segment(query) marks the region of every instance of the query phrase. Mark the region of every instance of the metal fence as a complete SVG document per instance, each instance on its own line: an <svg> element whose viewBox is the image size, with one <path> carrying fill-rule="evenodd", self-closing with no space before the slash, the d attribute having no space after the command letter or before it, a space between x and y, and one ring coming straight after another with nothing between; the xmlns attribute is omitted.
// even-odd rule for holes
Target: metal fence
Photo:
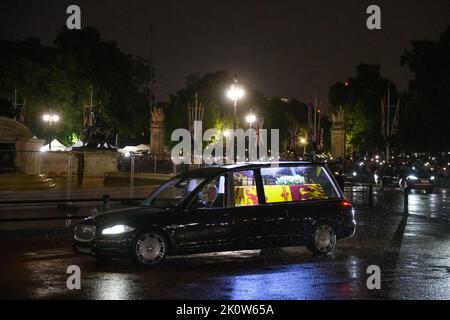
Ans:
<svg viewBox="0 0 450 320"><path fill-rule="evenodd" d="M67 151L17 151L12 148L0 149L0 222L12 224L19 223L27 224L34 221L38 225L44 224L57 225L60 221L68 227L74 221L90 216L94 212L137 205L156 187L174 175L189 169L187 165L175 166L171 160L149 154L121 154L110 150L90 151L71 150Z"/></svg>
<svg viewBox="0 0 450 320"><path fill-rule="evenodd" d="M139 204L144 198L111 198L107 193L100 198L93 198L73 199L69 202L65 199L46 199L24 200L0 200L0 209L19 207L28 207L50 205L56 205L58 210L59 215L52 215L29 217L16 217L8 218L0 217L0 222L10 222L33 221L59 220L74 219L83 219L94 213L98 212L96 204L101 202L102 211L105 211L111 208L112 203L116 203L122 206L134 206ZM76 204L85 204L89 205L89 214L79 214L79 208Z"/></svg>
<svg viewBox="0 0 450 320"><path fill-rule="evenodd" d="M158 157L159 156L143 153L145 154L121 154L118 159L118 170L121 172L129 172L134 169L134 172L146 173L165 174L175 174L183 172L189 169L189 165L174 165L170 159Z"/></svg>
<svg viewBox="0 0 450 320"><path fill-rule="evenodd" d="M155 187L174 175L196 167L192 165L174 165L170 159L158 157L150 154L119 154L105 150L98 152L85 152L76 150L66 151L16 151L8 148L0 150L0 210L5 206L16 206L30 204L38 205L51 204L59 206L68 212L76 204L91 202L101 203L103 209L111 203L120 203L127 206L126 200L131 201L141 199L149 193L151 186ZM371 183L354 183L345 185L344 191L347 197L355 206L371 208L385 205L388 194L376 191ZM403 203L406 212L408 208L408 193L405 192ZM95 169L105 173L95 177L88 177ZM111 174L109 168L116 173ZM94 180L93 186L88 185ZM91 158L96 154L98 158Z"/></svg>
<svg viewBox="0 0 450 320"><path fill-rule="evenodd" d="M83 188L119 187L128 189L127 194L129 198L135 198L135 188L144 185L159 184L171 176L189 169L187 165L174 165L171 160L149 154L121 154L110 150L86 151L73 150L69 151L17 151L9 148L0 150L0 201L2 197L1 192L12 190L20 191L27 190L42 190L43 194L48 190L64 190L66 202L70 202L74 196L74 191ZM14 194L9 196L18 196Z"/></svg>
<svg viewBox="0 0 450 320"><path fill-rule="evenodd" d="M403 209L403 213L408 214L409 210L409 199L411 190L407 189L402 190L401 204L394 201L392 201L392 193L383 191L376 191L373 184L367 183L352 183L350 184L346 184L344 189L344 193L347 198L354 206L362 208L367 208L371 209L374 208L379 209L385 211L395 211L395 208L402 207Z"/></svg>
<svg viewBox="0 0 450 320"><path fill-rule="evenodd" d="M344 193L350 202L356 205L361 206L366 206L369 208L373 208L373 201L374 195L373 188L373 184L367 183L356 183L348 184L347 182L344 188Z"/></svg>

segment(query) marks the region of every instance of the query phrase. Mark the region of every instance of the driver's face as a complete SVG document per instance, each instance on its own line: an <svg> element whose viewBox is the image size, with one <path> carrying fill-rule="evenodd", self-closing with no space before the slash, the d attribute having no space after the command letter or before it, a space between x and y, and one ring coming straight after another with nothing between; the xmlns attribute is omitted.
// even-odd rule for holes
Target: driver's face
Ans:
<svg viewBox="0 0 450 320"><path fill-rule="evenodd" d="M215 187L211 187L208 190L207 194L208 198L208 199L210 202L214 202L217 198L217 189Z"/></svg>

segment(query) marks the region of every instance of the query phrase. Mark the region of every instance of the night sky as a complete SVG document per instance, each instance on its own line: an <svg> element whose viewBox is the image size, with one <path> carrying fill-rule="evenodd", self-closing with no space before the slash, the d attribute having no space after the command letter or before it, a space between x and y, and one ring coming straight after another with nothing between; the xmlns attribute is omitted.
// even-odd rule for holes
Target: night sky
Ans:
<svg viewBox="0 0 450 320"><path fill-rule="evenodd" d="M114 40L125 52L148 56L149 50L149 23L153 25L154 61L157 85L155 89L157 100L163 100L185 85L185 77L190 73L202 73L225 69L268 96L294 97L305 102L312 100L316 90L324 105L328 103L328 90L333 83L354 74L354 66L361 62L381 64L383 76L391 78L402 89L406 89L410 74L406 68L400 66L400 56L409 45L409 40L427 38L436 39L450 22L450 0L342 1L279 1L247 0L205 1L193 0L161 1L138 0L116 1L97 0L93 1L38 0L0 0L0 39L20 40L30 36L40 38L44 44L50 44L60 26L65 25L67 5L78 4L82 11L82 26L91 25L98 29L105 40ZM371 4L379 4L382 11L382 31L369 31L366 27L366 7Z"/></svg>

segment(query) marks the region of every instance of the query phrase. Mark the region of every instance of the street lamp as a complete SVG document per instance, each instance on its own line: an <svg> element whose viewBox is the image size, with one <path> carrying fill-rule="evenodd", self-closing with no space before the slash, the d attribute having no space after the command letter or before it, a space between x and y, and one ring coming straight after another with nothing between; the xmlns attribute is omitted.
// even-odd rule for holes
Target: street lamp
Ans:
<svg viewBox="0 0 450 320"><path fill-rule="evenodd" d="M254 114L253 113L251 109L249 115L248 113L245 119L248 124L249 122L249 128L252 129L253 124L257 119L256 115ZM250 150L247 150L250 149L252 141L252 136L253 132L251 132L248 137L248 147L249 148L245 150L248 151L247 160L247 162L249 157L250 159ZM254 147L257 148L258 138L257 136L253 143L255 143ZM255 151L258 149L254 149ZM258 134L257 131L256 134Z"/></svg>
<svg viewBox="0 0 450 320"><path fill-rule="evenodd" d="M227 138L228 137L233 133L229 131L232 131L227 129L223 131L223 136Z"/></svg>
<svg viewBox="0 0 450 320"><path fill-rule="evenodd" d="M306 138L301 138L300 141L301 145L302 143L304 147L303 154L304 156L306 152L306 148L307 142Z"/></svg>
<svg viewBox="0 0 450 320"><path fill-rule="evenodd" d="M253 124L256 120L256 117L252 112L251 110L250 112L246 117L246 122L248 122L250 126L251 129Z"/></svg>
<svg viewBox="0 0 450 320"><path fill-rule="evenodd" d="M49 150L51 151L52 132L52 128L53 124L59 121L60 119L59 115L52 113L48 113L50 114L44 114L42 118L44 122L48 123L49 129Z"/></svg>
<svg viewBox="0 0 450 320"><path fill-rule="evenodd" d="M232 85L231 86L227 93L228 98L232 100L233 101L234 111L234 120L233 118L234 130L238 129L237 128L237 112L238 100L242 98L244 96L244 92L242 88L239 85L238 80L239 79L235 78Z"/></svg>
<svg viewBox="0 0 450 320"><path fill-rule="evenodd" d="M233 122L234 132L236 132L237 126L237 114L238 100L242 98L244 96L244 92L242 88L239 85L237 77L235 77L233 81L233 83L227 93L228 98L232 100L233 101L234 113ZM237 162L237 152L235 145L234 140L233 138L234 152L234 161Z"/></svg>

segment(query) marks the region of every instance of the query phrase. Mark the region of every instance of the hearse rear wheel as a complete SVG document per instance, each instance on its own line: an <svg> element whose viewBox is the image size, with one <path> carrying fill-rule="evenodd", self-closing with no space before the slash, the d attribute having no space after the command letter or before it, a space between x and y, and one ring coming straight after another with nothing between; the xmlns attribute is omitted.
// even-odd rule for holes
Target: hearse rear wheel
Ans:
<svg viewBox="0 0 450 320"><path fill-rule="evenodd" d="M314 255L326 255L333 251L335 247L337 238L336 239L336 234L333 226L329 223L324 222L320 222L315 225L312 229L307 246L308 250Z"/></svg>
<svg viewBox="0 0 450 320"><path fill-rule="evenodd" d="M134 239L132 243L131 250L131 255L132 259L137 265L145 267L151 267L155 266L159 264L163 261L166 256L167 251L168 247L164 236L161 232L152 230L139 233Z"/></svg>

